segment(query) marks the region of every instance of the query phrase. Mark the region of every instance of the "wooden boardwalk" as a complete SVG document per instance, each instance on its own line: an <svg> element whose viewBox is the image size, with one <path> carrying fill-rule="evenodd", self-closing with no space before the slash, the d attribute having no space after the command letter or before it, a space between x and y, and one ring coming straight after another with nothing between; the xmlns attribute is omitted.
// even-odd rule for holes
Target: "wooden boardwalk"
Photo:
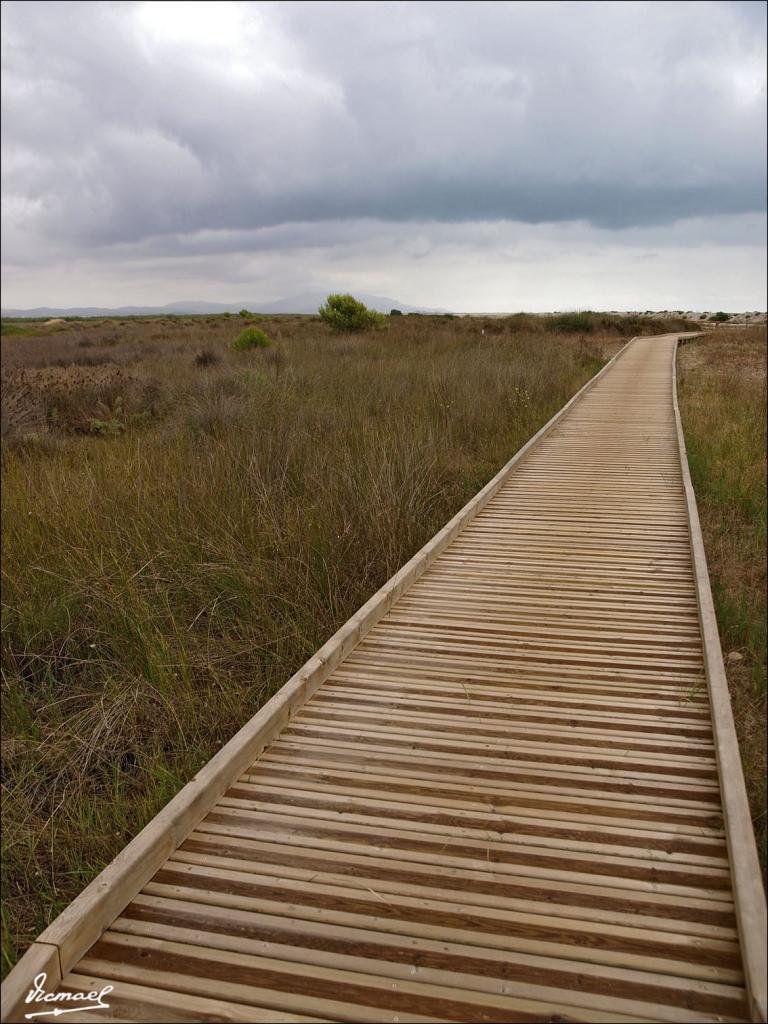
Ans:
<svg viewBox="0 0 768 1024"><path fill-rule="evenodd" d="M37 972L46 971L48 990L87 991L110 985L109 1008L69 1013L68 1020L195 1021L764 1021L764 903L744 792L674 395L675 336L636 339L455 519L314 658L37 941L8 979L6 1020L48 1007L19 1005Z"/></svg>

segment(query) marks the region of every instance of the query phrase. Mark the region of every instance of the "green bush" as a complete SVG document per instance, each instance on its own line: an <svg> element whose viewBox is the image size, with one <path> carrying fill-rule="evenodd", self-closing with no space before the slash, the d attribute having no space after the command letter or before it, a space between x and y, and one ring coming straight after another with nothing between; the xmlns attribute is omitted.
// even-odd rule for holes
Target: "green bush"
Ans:
<svg viewBox="0 0 768 1024"><path fill-rule="evenodd" d="M627 337L644 334L662 334L685 329L687 322L682 319L669 316L662 319L650 319L641 314L623 315L590 311L562 313L551 318L552 328L558 332L588 334L597 332Z"/></svg>
<svg viewBox="0 0 768 1024"><path fill-rule="evenodd" d="M585 312L571 312L561 314L555 318L553 326L555 330L565 332L577 332L590 333L594 330L595 322L595 317L590 311Z"/></svg>
<svg viewBox="0 0 768 1024"><path fill-rule="evenodd" d="M721 311L719 311L713 315L709 319L710 321L721 322L725 322L731 319L731 316Z"/></svg>
<svg viewBox="0 0 768 1024"><path fill-rule="evenodd" d="M336 332L356 332L371 328L382 327L386 322L386 317L382 314L368 308L349 294L331 294L319 309L320 318L325 322Z"/></svg>
<svg viewBox="0 0 768 1024"><path fill-rule="evenodd" d="M401 316L403 315L401 310L394 308L390 310L390 316Z"/></svg>
<svg viewBox="0 0 768 1024"><path fill-rule="evenodd" d="M249 318L253 315L246 309L244 308L240 310L238 315L243 318Z"/></svg>
<svg viewBox="0 0 768 1024"><path fill-rule="evenodd" d="M33 333L40 328L40 324L36 323L31 325L24 324L10 323L3 321L0 325L0 335L24 335Z"/></svg>
<svg viewBox="0 0 768 1024"><path fill-rule="evenodd" d="M547 322L544 318L531 314L521 312L513 314L507 317L503 322L510 333L540 333L548 328Z"/></svg>
<svg viewBox="0 0 768 1024"><path fill-rule="evenodd" d="M249 327L242 330L232 344L233 351L245 351L257 348L268 348L271 344L269 337L262 331L254 327Z"/></svg>

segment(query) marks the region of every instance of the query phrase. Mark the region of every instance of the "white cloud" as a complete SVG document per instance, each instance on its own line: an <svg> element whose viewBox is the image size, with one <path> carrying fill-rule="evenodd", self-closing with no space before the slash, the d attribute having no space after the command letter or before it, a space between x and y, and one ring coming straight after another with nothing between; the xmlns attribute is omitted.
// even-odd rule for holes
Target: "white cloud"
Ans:
<svg viewBox="0 0 768 1024"><path fill-rule="evenodd" d="M727 218L684 223L677 238L675 226L618 231L598 230L585 223L537 225L483 222L463 224L460 232L451 224L422 223L396 224L368 221L276 227L252 232L204 232L192 238L182 235L172 247L165 236L116 248L106 265L90 255L59 262L46 270L45 304L82 305L94 303L93 280L99 280L98 304L121 305L199 298L251 305L312 289L363 291L396 296L402 302L474 312L583 308L764 309L766 272L763 217ZM40 305L40 283L26 276L8 278L19 307Z"/></svg>
<svg viewBox="0 0 768 1024"><path fill-rule="evenodd" d="M593 272L609 295L624 295L631 282L657 287L702 274L737 294L763 295L755 225L764 207L765 59L764 5L719 2L611 3L353 3L21 2L9 0L2 6L4 82L3 241L7 305L41 304L68 287L73 302L146 301L160 289L168 301L196 287L213 300L242 285L241 267L256 275L245 297L303 289L310 279L355 273L368 290L401 294L416 283L431 293L415 300L442 306L439 272L472 303L501 305L507 279L540 303L536 274L551 288L582 288L583 303L596 305ZM559 279L547 267L571 268Z"/></svg>

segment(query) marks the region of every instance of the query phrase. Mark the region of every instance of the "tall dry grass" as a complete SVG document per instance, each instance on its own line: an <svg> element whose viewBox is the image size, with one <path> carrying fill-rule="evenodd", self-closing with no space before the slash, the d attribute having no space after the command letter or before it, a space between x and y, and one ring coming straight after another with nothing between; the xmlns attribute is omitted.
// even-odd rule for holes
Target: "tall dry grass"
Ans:
<svg viewBox="0 0 768 1024"><path fill-rule="evenodd" d="M402 317L384 333L337 339L310 318L259 321L274 347L253 353L233 354L228 347L242 323L226 319L71 326L54 335L4 339L4 387L11 396L22 380L38 412L31 428L12 423L3 454L3 670L5 786L3 956L6 969L30 940L89 881L236 729L602 365L604 352L618 348L618 335L554 333L546 322L455 320ZM138 395L152 394L149 404L114 391L115 365Z"/></svg>
<svg viewBox="0 0 768 1024"><path fill-rule="evenodd" d="M766 359L766 328L719 330L685 345L679 352L679 396L691 473L696 493L735 721L755 830L764 873L766 862Z"/></svg>

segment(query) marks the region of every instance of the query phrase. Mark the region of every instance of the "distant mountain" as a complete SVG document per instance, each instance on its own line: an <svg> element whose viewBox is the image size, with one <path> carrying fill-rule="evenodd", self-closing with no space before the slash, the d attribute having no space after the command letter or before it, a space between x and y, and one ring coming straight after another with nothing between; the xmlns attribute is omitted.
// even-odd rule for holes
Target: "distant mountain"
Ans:
<svg viewBox="0 0 768 1024"><path fill-rule="evenodd" d="M70 308L56 307L39 307L28 309L1 309L0 313L1 317L25 317L36 318L70 316L97 317L143 315L150 315L173 312L169 307L135 307L108 308L102 307L74 307Z"/></svg>
<svg viewBox="0 0 768 1024"><path fill-rule="evenodd" d="M327 297L328 293L321 293L305 292L297 295L268 302L256 303L245 306L250 310L263 314L271 313L280 314L317 314L319 306L324 302Z"/></svg>
<svg viewBox="0 0 768 1024"><path fill-rule="evenodd" d="M329 291L308 291L297 295L269 302L219 303L192 300L175 302L161 306L128 306L115 308L93 307L40 307L29 309L1 309L0 315L13 318L22 317L36 318L69 316L92 317L109 317L181 314L214 315L226 312L237 313L242 307L256 313L269 314L315 314L328 295ZM391 298L356 292L354 296L371 308L381 312L388 312L395 307L405 313L412 312L442 313L446 310L410 305Z"/></svg>
<svg viewBox="0 0 768 1024"><path fill-rule="evenodd" d="M318 308L326 299L330 291L308 291L287 298L266 303L256 304L246 307L260 313L300 313L304 314L317 313ZM355 297L369 307L375 310L388 313L394 308L400 309L404 313L410 312L443 313L448 310L409 305L393 298L354 291Z"/></svg>

